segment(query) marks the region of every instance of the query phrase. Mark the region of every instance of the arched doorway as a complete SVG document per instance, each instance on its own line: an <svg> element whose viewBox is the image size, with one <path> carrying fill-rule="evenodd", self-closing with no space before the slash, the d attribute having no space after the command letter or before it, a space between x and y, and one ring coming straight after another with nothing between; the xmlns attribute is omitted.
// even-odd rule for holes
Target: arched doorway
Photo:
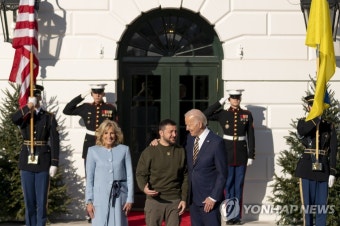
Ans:
<svg viewBox="0 0 340 226"><path fill-rule="evenodd" d="M159 9L143 14L128 27L119 44L118 54L119 66L119 77L117 85L117 97L118 115L125 137L125 143L130 146L134 168L138 161L140 154L149 143L153 139L158 135L158 124L161 119L170 118L177 122L179 131L179 143L183 143L186 134L184 122L184 113L193 108L204 110L210 104L223 94L221 78L221 71L222 47L212 26L199 15L186 10L164 9ZM217 124L210 124L211 129L217 130ZM136 202L135 207L139 206L138 196Z"/></svg>

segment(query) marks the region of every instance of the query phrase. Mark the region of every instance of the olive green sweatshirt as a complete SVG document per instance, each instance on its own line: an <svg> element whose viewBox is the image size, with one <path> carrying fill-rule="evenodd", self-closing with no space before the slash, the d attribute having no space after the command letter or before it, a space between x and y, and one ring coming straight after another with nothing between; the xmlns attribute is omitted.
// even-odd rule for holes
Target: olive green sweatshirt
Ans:
<svg viewBox="0 0 340 226"><path fill-rule="evenodd" d="M136 178L139 189L143 191L146 184L149 183L149 189L155 190L160 193L158 197L146 197L152 200L152 198L164 200L174 200L179 199L183 201L187 201L188 187L188 176L186 162L186 154L184 148L178 145L166 146L159 144L156 146L148 146L142 153L139 160L136 171Z"/></svg>

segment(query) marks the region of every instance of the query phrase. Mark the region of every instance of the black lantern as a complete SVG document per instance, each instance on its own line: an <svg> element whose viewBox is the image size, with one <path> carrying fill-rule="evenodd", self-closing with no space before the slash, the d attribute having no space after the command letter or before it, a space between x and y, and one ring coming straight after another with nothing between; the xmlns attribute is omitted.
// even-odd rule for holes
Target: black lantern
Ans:
<svg viewBox="0 0 340 226"><path fill-rule="evenodd" d="M4 41L7 42L12 42L14 27L15 29L16 18L20 0L0 0L0 12L2 29L4 36ZM39 6L40 0L35 0L35 9L38 10Z"/></svg>
<svg viewBox="0 0 340 226"><path fill-rule="evenodd" d="M7 42L11 42L13 37L13 33L15 26L16 19L18 7L19 7L19 0L0 0L0 12L2 29L4 36L4 41Z"/></svg>
<svg viewBox="0 0 340 226"><path fill-rule="evenodd" d="M336 38L339 21L339 14L340 4L340 0L328 0L329 7L330 11L330 17L332 28L332 32L333 40L336 41ZM313 0L300 0L301 8L302 12L303 12L305 24L307 30L308 21L310 12L311 2Z"/></svg>

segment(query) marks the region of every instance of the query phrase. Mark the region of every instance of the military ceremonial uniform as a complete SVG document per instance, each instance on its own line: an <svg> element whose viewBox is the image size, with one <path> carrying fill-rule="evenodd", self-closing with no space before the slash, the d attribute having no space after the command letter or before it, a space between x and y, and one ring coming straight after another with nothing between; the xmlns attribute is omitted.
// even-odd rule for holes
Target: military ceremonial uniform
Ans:
<svg viewBox="0 0 340 226"><path fill-rule="evenodd" d="M328 185L329 175L335 176L336 172L337 139L336 131L333 124L319 117L306 121L304 117L298 121L297 130L299 138L305 148L304 152L299 159L295 172L295 176L300 178L301 199L306 211L304 217L305 226L313 225L313 210L315 213L315 209L311 208L313 205L322 206L326 208L328 195ZM315 225L321 226L326 224L327 212L316 212ZM316 158L316 152L317 136L318 138L318 149L319 155L318 162L322 164L320 168L315 166ZM318 137L317 134L317 126L318 128Z"/></svg>
<svg viewBox="0 0 340 226"><path fill-rule="evenodd" d="M240 211L235 218L230 221L231 224L241 224L242 203L243 193L243 187L247 164L248 159L255 159L255 140L253 122L253 117L250 111L239 108L241 107L233 108L231 107L226 110L221 108L222 104L218 101L207 108L204 112L208 120L218 121L222 128L224 133L223 137L228 158L228 174L226 186L226 199L232 199L237 198L240 205ZM241 93L237 93L238 99L241 95Z"/></svg>
<svg viewBox="0 0 340 226"><path fill-rule="evenodd" d="M22 146L19 158L19 169L34 172L48 171L51 165L58 166L59 162L59 148L60 150L59 134L57 130L58 125L55 118L53 114L41 109L38 113L34 115L34 151L35 155L38 155L38 164L28 164L28 158L30 154L30 116L31 118L30 110L26 105L12 115L12 121L20 127L24 142Z"/></svg>
<svg viewBox="0 0 340 226"><path fill-rule="evenodd" d="M108 103L102 102L100 104L90 103L84 103L78 106L77 105L85 99L79 95L70 101L65 107L63 111L64 115L76 115L80 116L83 120L85 124L86 129L86 133L84 141L83 148L82 158L86 160L87 152L89 147L95 145L95 132L98 128L101 123L106 119L111 119L109 120L117 121L117 111L114 105Z"/></svg>
<svg viewBox="0 0 340 226"><path fill-rule="evenodd" d="M207 108L204 112L208 120L218 121L222 128L224 133L223 137L225 142L226 148L228 155L228 165L234 166L241 165L246 165L248 158L255 159L255 140L253 124L253 118L251 112L240 108L234 109L230 107L228 110L220 109L222 106L218 101L216 103Z"/></svg>
<svg viewBox="0 0 340 226"><path fill-rule="evenodd" d="M25 208L25 220L27 226L42 226L46 225L47 215L47 199L49 187L49 171L51 166L57 167L59 163L59 155L60 143L57 122L54 115L40 108L37 113L33 110L34 116L33 121L34 125L33 130L33 139L34 149L33 153L35 157L33 162L29 160L31 153L31 141L30 136L31 126L31 111L27 105L24 106L12 115L12 122L20 127L24 141L19 156L19 166L21 178L21 184L24 196Z"/></svg>

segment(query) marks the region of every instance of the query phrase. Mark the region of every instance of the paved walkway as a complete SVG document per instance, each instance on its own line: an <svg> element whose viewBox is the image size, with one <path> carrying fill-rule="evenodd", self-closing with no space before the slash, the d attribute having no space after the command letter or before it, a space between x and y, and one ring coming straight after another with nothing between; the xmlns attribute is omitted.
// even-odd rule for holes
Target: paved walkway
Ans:
<svg viewBox="0 0 340 226"><path fill-rule="evenodd" d="M67 221L56 223L49 224L52 226L92 226L88 222L84 220L85 221ZM253 221L251 222L244 222L244 225L249 226L269 225L276 225L275 222L271 222L267 221L266 222L262 221ZM24 224L16 223L0 223L0 226L24 226ZM223 222L221 225L222 226L226 226Z"/></svg>

